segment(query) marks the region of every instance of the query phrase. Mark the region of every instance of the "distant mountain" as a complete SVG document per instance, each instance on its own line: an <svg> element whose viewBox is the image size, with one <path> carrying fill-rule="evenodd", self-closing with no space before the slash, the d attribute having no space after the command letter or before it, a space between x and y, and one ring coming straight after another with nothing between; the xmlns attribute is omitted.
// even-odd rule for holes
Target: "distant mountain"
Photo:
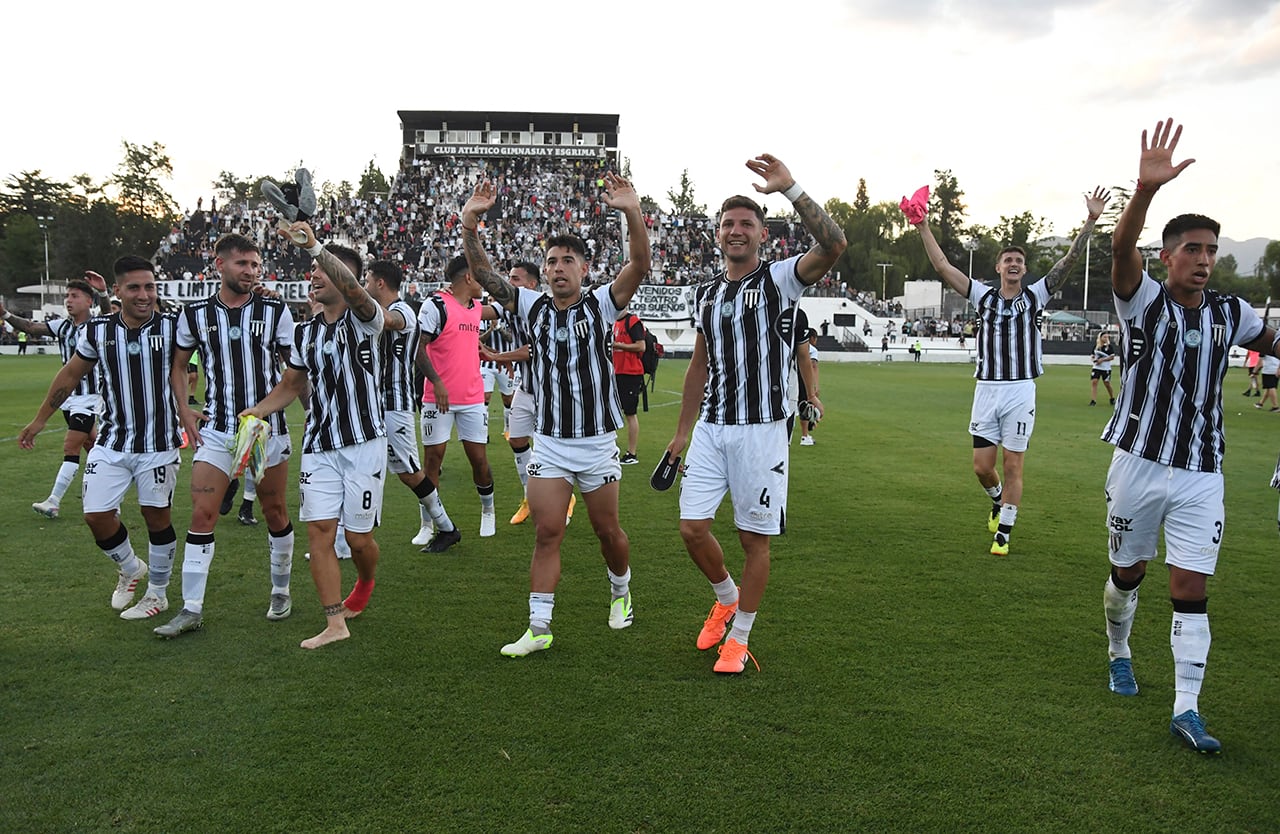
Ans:
<svg viewBox="0 0 1280 834"><path fill-rule="evenodd" d="M1231 254L1236 258L1238 274L1242 276L1250 276L1254 274L1258 262L1262 257L1270 240L1266 238L1254 238L1244 241L1238 241L1222 236L1219 240L1219 258ZM1070 244L1070 239L1058 236L1052 236L1039 240L1037 244L1048 248L1065 247ZM1157 239L1142 246L1158 249L1161 244Z"/></svg>

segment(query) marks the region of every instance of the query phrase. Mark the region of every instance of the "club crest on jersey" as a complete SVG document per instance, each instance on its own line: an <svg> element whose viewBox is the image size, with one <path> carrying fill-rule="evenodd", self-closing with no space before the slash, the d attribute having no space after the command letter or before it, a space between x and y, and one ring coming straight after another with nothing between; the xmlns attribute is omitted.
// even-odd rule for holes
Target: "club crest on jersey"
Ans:
<svg viewBox="0 0 1280 834"><path fill-rule="evenodd" d="M587 338L590 332L591 322L585 319L574 324L574 330L575 334L579 339L583 339Z"/></svg>
<svg viewBox="0 0 1280 834"><path fill-rule="evenodd" d="M569 329L566 327L558 327L555 332L554 337L556 341L563 343L567 342L569 337Z"/></svg>
<svg viewBox="0 0 1280 834"><path fill-rule="evenodd" d="M720 307L720 314L722 318L732 318L734 314L734 304L730 301L724 301Z"/></svg>
<svg viewBox="0 0 1280 834"><path fill-rule="evenodd" d="M1196 330L1187 330L1184 334L1183 341L1185 346L1192 349L1196 349L1201 345L1202 335L1200 331Z"/></svg>
<svg viewBox="0 0 1280 834"><path fill-rule="evenodd" d="M749 289L743 292L743 303L745 308L753 309L759 304L760 296L760 289Z"/></svg>
<svg viewBox="0 0 1280 834"><path fill-rule="evenodd" d="M129 355L135 356L140 354L142 350L141 344L137 342L128 342L126 349Z"/></svg>
<svg viewBox="0 0 1280 834"><path fill-rule="evenodd" d="M337 349L336 343L332 341L324 343L321 349L324 354L331 355L335 353Z"/></svg>
<svg viewBox="0 0 1280 834"><path fill-rule="evenodd" d="M165 342L165 338L160 335L153 335L148 337L148 345L152 351L159 351L163 349Z"/></svg>
<svg viewBox="0 0 1280 834"><path fill-rule="evenodd" d="M1026 311L1029 305L1025 296L1019 296L1011 302L1010 307L1011 315L1017 315Z"/></svg>
<svg viewBox="0 0 1280 834"><path fill-rule="evenodd" d="M229 338L233 340L237 340L241 338L242 330L239 326L234 325L229 328L228 333Z"/></svg>
<svg viewBox="0 0 1280 834"><path fill-rule="evenodd" d="M1211 326L1212 338L1214 345L1221 347L1226 344L1226 326L1221 324L1215 324Z"/></svg>
<svg viewBox="0 0 1280 834"><path fill-rule="evenodd" d="M266 322L263 320L251 320L248 325L249 332L256 337L261 337L265 332Z"/></svg>

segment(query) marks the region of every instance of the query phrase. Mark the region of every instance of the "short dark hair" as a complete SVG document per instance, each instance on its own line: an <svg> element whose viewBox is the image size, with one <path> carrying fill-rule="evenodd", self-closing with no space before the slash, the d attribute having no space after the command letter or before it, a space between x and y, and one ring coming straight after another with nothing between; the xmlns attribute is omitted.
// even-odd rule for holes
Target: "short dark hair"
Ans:
<svg viewBox="0 0 1280 834"><path fill-rule="evenodd" d="M324 248L344 263L358 280L363 274L363 261L360 255L354 249L338 244L330 243L325 245Z"/></svg>
<svg viewBox="0 0 1280 834"><path fill-rule="evenodd" d="M1165 250L1175 248L1183 234L1191 230L1204 229L1212 232L1216 237L1220 235L1220 223L1206 216L1197 214L1184 214L1173 218L1165 226L1162 233L1162 245Z"/></svg>
<svg viewBox="0 0 1280 834"><path fill-rule="evenodd" d="M744 208L751 209L763 227L765 220L764 211L758 203L749 197L740 195L736 195L728 198L721 205L719 215L733 208Z"/></svg>
<svg viewBox="0 0 1280 834"><path fill-rule="evenodd" d="M511 268L514 269L518 268L523 270L537 282L541 282L541 268L537 265L529 261L522 260L514 263Z"/></svg>
<svg viewBox="0 0 1280 834"><path fill-rule="evenodd" d="M67 291L75 290L87 295L92 302L97 303L98 299L96 291L90 286L88 282L82 279L72 279L67 282Z"/></svg>
<svg viewBox="0 0 1280 834"><path fill-rule="evenodd" d="M135 271L146 271L151 272L154 276L155 270L154 265L150 261L135 255L126 255L117 259L113 265L113 275L117 278L127 273Z"/></svg>
<svg viewBox="0 0 1280 834"><path fill-rule="evenodd" d="M469 265L465 255L457 255L450 260L446 267L445 274L446 278L450 283L454 283L461 279L469 270Z"/></svg>
<svg viewBox="0 0 1280 834"><path fill-rule="evenodd" d="M390 260L380 259L369 263L368 271L371 275L381 280L389 287L394 290L399 291L403 278L403 273L399 265Z"/></svg>
<svg viewBox="0 0 1280 834"><path fill-rule="evenodd" d="M232 251L249 252L260 252L260 248L252 239L237 233L229 233L221 236L215 243L215 255L220 257Z"/></svg>
<svg viewBox="0 0 1280 834"><path fill-rule="evenodd" d="M568 249L577 253L585 261L589 260L585 242L578 236L574 234L560 234L548 238L543 251L548 251L552 248L558 247Z"/></svg>
<svg viewBox="0 0 1280 834"><path fill-rule="evenodd" d="M1024 262L1027 258L1027 253L1022 247L1014 245L1009 245L1000 250L996 257L997 262L1002 258L1004 254L1011 252L1015 252L1023 256Z"/></svg>

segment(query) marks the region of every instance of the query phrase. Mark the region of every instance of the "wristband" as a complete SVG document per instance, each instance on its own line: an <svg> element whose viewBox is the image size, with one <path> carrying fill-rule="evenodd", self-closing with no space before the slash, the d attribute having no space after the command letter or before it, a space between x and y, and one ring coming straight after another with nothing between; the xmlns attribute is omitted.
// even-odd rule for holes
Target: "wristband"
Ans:
<svg viewBox="0 0 1280 834"><path fill-rule="evenodd" d="M478 227L468 227L463 223L459 222L459 224L463 230L469 231L473 232L478 233Z"/></svg>
<svg viewBox="0 0 1280 834"><path fill-rule="evenodd" d="M793 185L782 192L783 196L787 198L789 201L794 203L799 197L805 193L803 188L798 183L793 181Z"/></svg>
<svg viewBox="0 0 1280 834"><path fill-rule="evenodd" d="M4 321L8 321L15 317L13 312L6 310L3 317Z"/></svg>
<svg viewBox="0 0 1280 834"><path fill-rule="evenodd" d="M1146 185L1139 179L1136 183L1135 192L1140 192L1145 191L1151 193L1158 191L1159 186L1152 186Z"/></svg>
<svg viewBox="0 0 1280 834"><path fill-rule="evenodd" d="M318 256L324 248L322 244L317 241L315 245L305 250L313 258Z"/></svg>

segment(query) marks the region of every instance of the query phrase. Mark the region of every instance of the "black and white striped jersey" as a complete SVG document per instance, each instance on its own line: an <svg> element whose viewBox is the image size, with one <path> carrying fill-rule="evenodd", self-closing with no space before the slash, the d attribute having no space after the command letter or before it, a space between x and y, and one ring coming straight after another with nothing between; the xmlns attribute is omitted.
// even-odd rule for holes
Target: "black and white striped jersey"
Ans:
<svg viewBox="0 0 1280 834"><path fill-rule="evenodd" d="M311 390L309 418L304 431L303 452L329 451L362 443L385 435L378 336L382 330L384 318L381 306L375 304L375 315L369 322L362 321L348 308L334 324L327 323L322 313L296 325L289 367L308 373Z"/></svg>
<svg viewBox="0 0 1280 834"><path fill-rule="evenodd" d="M238 414L263 399L281 379L281 359L290 350L294 325L293 317L283 300L251 295L246 303L238 307L229 307L216 295L186 305L179 315L177 333L178 347L184 350L197 350L206 377L205 412L210 419L209 427L220 432L233 433L238 429ZM274 436L287 435L285 415L282 410L267 417Z"/></svg>
<svg viewBox="0 0 1280 834"><path fill-rule="evenodd" d="M497 315L496 320L489 322L490 326L480 340L494 353L504 353L513 350L520 345L515 342L515 335L510 320L511 314L504 308L498 305L492 305ZM480 367L492 370L502 370L497 363L488 360L483 360Z"/></svg>
<svg viewBox="0 0 1280 834"><path fill-rule="evenodd" d="M521 317L503 307L495 305L495 309L498 315L498 321L502 326L505 332L506 346L500 349L494 348L495 352L513 351L531 343L526 323ZM518 387L527 394L534 394L530 361L513 362L513 368Z"/></svg>
<svg viewBox="0 0 1280 834"><path fill-rule="evenodd" d="M732 425L759 424L786 419L792 412L788 396L788 376L793 364L794 308L807 287L797 277L796 268L800 255L777 262L761 261L757 269L737 282L728 280L724 272L697 287L694 298L695 329L703 335L707 350L708 378L700 415L705 422Z"/></svg>
<svg viewBox="0 0 1280 834"><path fill-rule="evenodd" d="M397 331L384 328L380 338L380 349L383 374L382 381L385 411L414 412L419 406L420 399L415 389L415 362L419 347L420 337L417 314L409 303L403 300L397 300L390 305L384 315L398 314L404 318L405 328Z"/></svg>
<svg viewBox="0 0 1280 834"><path fill-rule="evenodd" d="M609 283L583 294L578 302L564 310L557 309L550 295L518 287L517 317L527 322L531 349L530 373L535 401L535 429L538 433L559 438L591 437L614 432L623 424L610 351L613 324L621 310L615 306Z"/></svg>
<svg viewBox="0 0 1280 834"><path fill-rule="evenodd" d="M1044 278L1025 286L1013 299L1004 299L997 288L970 280L968 299L976 311L980 326L976 339L977 351L976 378L981 381L1003 382L1034 379L1043 373L1040 321L1051 296Z"/></svg>
<svg viewBox="0 0 1280 834"><path fill-rule="evenodd" d="M1186 308L1171 299L1164 286L1144 274L1138 289L1128 302L1116 296L1116 308L1120 318L1122 378L1121 389L1115 410L1103 433L1102 439L1135 455L1160 464L1196 471L1220 472L1225 446L1223 427L1222 382L1227 371L1230 346L1251 342L1263 332L1264 324L1251 306L1240 298L1205 289L1200 308Z"/></svg>
<svg viewBox="0 0 1280 834"><path fill-rule="evenodd" d="M169 377L176 341L176 317L155 313L137 329L128 328L120 313L92 318L80 329L76 350L79 357L96 364L100 377L100 393L104 401L97 443L118 452L135 453L161 452L176 449L180 444L178 418Z"/></svg>
<svg viewBox="0 0 1280 834"><path fill-rule="evenodd" d="M69 318L64 318L49 327L58 342L62 362L64 366L75 354L82 327ZM72 396L96 395L100 393L99 374L96 370L84 376L73 391Z"/></svg>

